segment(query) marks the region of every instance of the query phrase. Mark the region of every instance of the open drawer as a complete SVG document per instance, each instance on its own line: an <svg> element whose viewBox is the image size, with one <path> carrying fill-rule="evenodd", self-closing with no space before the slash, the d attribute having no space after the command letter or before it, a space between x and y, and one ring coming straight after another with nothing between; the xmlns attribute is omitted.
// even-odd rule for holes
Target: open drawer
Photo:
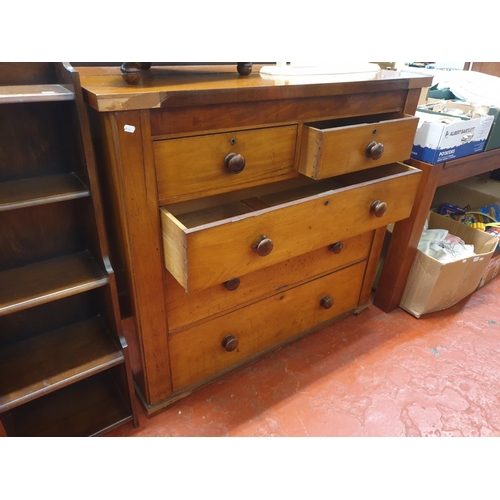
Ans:
<svg viewBox="0 0 500 500"><path fill-rule="evenodd" d="M305 124L302 133L301 149L299 165L299 172L313 179L322 179L360 170L409 159L418 122L418 118L406 115L392 114L325 121Z"/></svg>
<svg viewBox="0 0 500 500"><path fill-rule="evenodd" d="M215 205L209 198L161 208L164 263L166 268L188 292L206 288L295 257L319 248L408 217L413 204L421 173L418 169L398 163L383 166L318 182L305 179L302 186L284 190L283 183L276 183L274 191L261 196L260 188L252 189L250 195L241 200L227 204Z"/></svg>

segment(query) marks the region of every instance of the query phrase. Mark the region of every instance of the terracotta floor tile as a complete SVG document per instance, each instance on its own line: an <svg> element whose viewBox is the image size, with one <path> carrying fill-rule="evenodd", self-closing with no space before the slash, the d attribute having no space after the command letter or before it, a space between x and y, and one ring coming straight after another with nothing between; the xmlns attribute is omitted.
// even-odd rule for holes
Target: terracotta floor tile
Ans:
<svg viewBox="0 0 500 500"><path fill-rule="evenodd" d="M496 279L452 308L416 319L401 309L385 314L373 306L358 316L352 316L298 341L226 376L199 390L149 418L141 413L139 429L127 425L113 431L108 436L438 436L500 436L500 304L497 299L500 291L500 279Z"/></svg>

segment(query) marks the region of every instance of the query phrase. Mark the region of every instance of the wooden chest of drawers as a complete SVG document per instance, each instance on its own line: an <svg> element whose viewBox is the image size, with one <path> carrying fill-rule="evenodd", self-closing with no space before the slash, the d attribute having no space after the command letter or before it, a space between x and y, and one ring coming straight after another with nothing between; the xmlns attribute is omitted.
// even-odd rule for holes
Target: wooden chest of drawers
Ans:
<svg viewBox="0 0 500 500"><path fill-rule="evenodd" d="M135 328L129 333L137 391L148 412L156 411L208 381L287 342L368 305L386 225L409 217L420 180L420 171L401 162L408 159L417 123L413 116L422 86L429 86L430 78L387 71L366 74L330 76L318 83L303 77L297 82L275 82L263 79L256 73L244 78L202 67L188 73L167 68L152 68L152 81L136 87L127 87L118 74L83 67L81 76L93 129L112 245L112 257L120 291L122 317L132 319Z"/></svg>

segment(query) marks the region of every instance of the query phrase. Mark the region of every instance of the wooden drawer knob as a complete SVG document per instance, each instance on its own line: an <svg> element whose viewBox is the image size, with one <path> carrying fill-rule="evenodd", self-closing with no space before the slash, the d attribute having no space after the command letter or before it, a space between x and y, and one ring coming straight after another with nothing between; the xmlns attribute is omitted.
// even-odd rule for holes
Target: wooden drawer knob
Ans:
<svg viewBox="0 0 500 500"><path fill-rule="evenodd" d="M344 246L343 242L341 241L330 245L329 245L328 249L334 253L334 254L338 254L343 250Z"/></svg>
<svg viewBox="0 0 500 500"><path fill-rule="evenodd" d="M236 290L239 287L240 283L240 279L241 278L237 277L223 283L223 285L227 290L232 291Z"/></svg>
<svg viewBox="0 0 500 500"><path fill-rule="evenodd" d="M333 306L334 302L333 298L331 296L327 295L321 299L320 304L324 309L329 309Z"/></svg>
<svg viewBox="0 0 500 500"><path fill-rule="evenodd" d="M368 144L368 145L366 149L366 156L373 159L373 160L377 160L381 158L384 152L384 146L382 143L378 143L374 141L373 141Z"/></svg>
<svg viewBox="0 0 500 500"><path fill-rule="evenodd" d="M260 256L267 256L273 249L274 245L271 239L268 238L264 235L262 235L257 243L253 246L253 250Z"/></svg>
<svg viewBox="0 0 500 500"><path fill-rule="evenodd" d="M385 215L385 214L387 210L387 204L384 202L379 201L381 200L377 200L372 203L372 204L370 208L370 213L374 215L378 218L380 218Z"/></svg>
<svg viewBox="0 0 500 500"><path fill-rule="evenodd" d="M237 174L244 170L245 164L245 160L243 156L239 154L235 153L229 153L224 160L224 165L227 170L232 173Z"/></svg>
<svg viewBox="0 0 500 500"><path fill-rule="evenodd" d="M224 337L221 344L224 349L229 352L234 351L238 346L238 339L232 335L227 335L229 336Z"/></svg>

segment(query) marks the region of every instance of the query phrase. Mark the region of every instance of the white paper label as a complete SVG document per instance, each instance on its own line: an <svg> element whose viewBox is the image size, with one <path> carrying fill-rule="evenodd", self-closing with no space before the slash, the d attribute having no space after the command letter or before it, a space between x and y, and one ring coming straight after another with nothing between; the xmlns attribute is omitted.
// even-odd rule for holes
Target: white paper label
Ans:
<svg viewBox="0 0 500 500"><path fill-rule="evenodd" d="M125 126L124 124L124 131L130 133L134 133L135 131L135 126L126 124Z"/></svg>

